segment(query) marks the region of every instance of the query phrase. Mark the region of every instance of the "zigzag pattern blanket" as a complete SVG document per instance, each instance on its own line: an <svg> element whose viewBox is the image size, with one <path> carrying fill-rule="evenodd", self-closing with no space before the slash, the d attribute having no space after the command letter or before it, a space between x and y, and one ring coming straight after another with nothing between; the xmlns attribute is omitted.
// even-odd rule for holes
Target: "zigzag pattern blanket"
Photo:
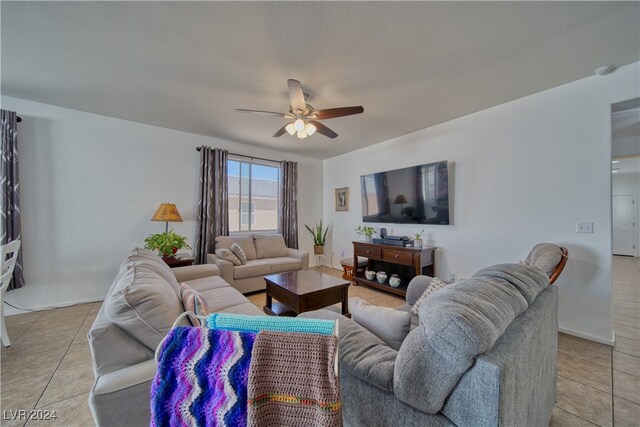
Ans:
<svg viewBox="0 0 640 427"><path fill-rule="evenodd" d="M186 327L179 326L170 331L163 344L156 374L151 386L151 426L216 426L214 427L247 425L247 391L251 354L256 337L256 333Z"/></svg>

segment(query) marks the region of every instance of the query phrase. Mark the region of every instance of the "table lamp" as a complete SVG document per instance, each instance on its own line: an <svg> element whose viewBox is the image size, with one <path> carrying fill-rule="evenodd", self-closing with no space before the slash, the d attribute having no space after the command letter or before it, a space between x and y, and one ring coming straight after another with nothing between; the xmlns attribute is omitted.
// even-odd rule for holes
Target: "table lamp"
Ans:
<svg viewBox="0 0 640 427"><path fill-rule="evenodd" d="M169 232L168 231L168 222L181 222L183 221L179 213L175 204L166 203L162 203L157 210L151 219L151 221L162 221L166 222L166 226L165 233Z"/></svg>
<svg viewBox="0 0 640 427"><path fill-rule="evenodd" d="M394 204L400 204L401 206L401 215L403 215L403 204L407 203L407 201L404 195L402 194L398 195L397 195L395 199Z"/></svg>

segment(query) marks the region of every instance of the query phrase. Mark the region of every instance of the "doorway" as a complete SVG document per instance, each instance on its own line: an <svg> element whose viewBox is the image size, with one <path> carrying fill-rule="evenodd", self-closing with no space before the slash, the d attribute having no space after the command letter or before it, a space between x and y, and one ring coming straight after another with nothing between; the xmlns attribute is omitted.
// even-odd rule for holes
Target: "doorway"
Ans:
<svg viewBox="0 0 640 427"><path fill-rule="evenodd" d="M611 111L612 135L612 240L612 254L624 256L639 256L640 238L638 199L640 195L640 98L613 104Z"/></svg>

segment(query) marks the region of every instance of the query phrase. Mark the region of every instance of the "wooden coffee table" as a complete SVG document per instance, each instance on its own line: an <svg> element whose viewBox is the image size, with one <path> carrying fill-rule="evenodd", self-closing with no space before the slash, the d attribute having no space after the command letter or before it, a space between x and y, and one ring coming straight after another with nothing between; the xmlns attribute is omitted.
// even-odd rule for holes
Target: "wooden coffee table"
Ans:
<svg viewBox="0 0 640 427"><path fill-rule="evenodd" d="M311 270L304 270L270 275L264 277L266 284L266 303L263 309L268 315L277 315L294 316L304 312L324 308L337 303L342 303L342 314L349 317L348 308L348 295L349 281ZM278 301L273 303L274 298Z"/></svg>

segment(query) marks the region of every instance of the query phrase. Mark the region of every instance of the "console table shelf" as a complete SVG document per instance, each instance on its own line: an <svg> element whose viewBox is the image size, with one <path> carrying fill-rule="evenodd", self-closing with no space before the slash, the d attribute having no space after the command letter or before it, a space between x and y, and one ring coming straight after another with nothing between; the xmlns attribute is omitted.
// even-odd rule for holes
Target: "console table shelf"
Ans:
<svg viewBox="0 0 640 427"><path fill-rule="evenodd" d="M434 261L435 247L418 248L379 244L354 241L354 260L359 256L368 258L367 269L375 271L385 271L390 278L392 274L398 274L401 280L401 286L395 289L389 285L389 278L383 285L374 280L367 280L363 273L358 273L353 279L356 284L367 286L405 297L408 284L416 275L425 275L434 276Z"/></svg>

